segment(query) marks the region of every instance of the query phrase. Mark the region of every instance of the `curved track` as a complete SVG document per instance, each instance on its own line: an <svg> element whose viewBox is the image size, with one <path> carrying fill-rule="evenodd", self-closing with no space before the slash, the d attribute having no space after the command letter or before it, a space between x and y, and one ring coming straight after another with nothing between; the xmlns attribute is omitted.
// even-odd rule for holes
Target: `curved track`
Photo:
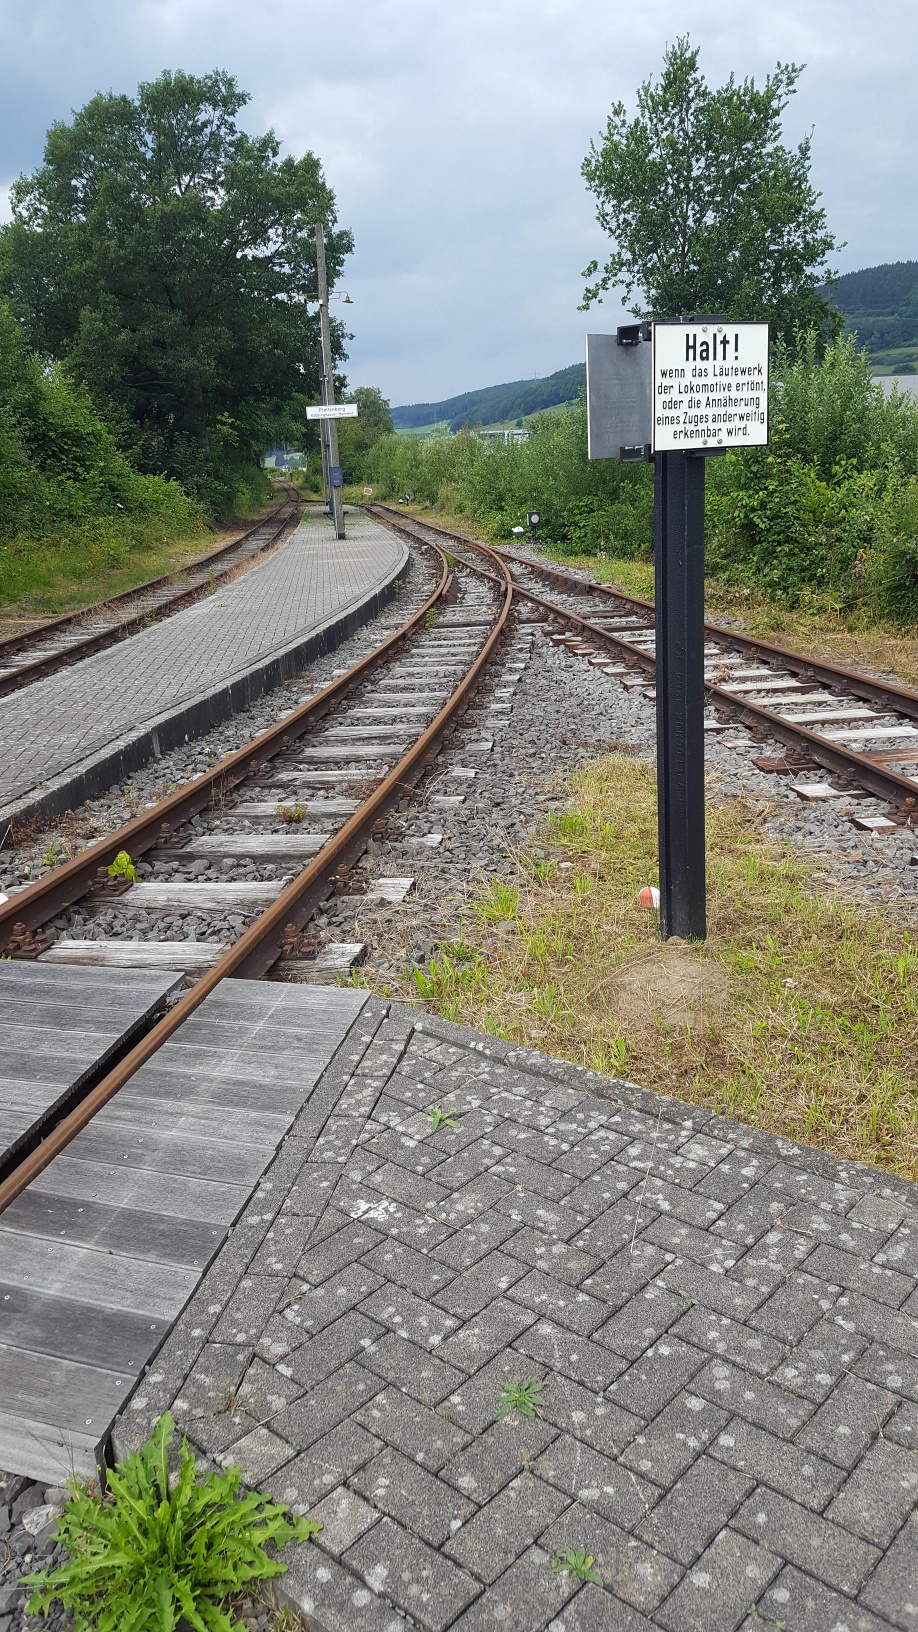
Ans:
<svg viewBox="0 0 918 1632"><path fill-rule="evenodd" d="M758 736L776 738L792 751L784 770L820 766L844 786L860 787L892 803L906 821L913 818L918 797L918 775L906 774L905 766L918 770L918 693L911 690L794 652L775 644L708 622L705 626L705 697L720 716L740 721ZM559 626L566 625L581 637L578 649L601 665L603 651L619 661L620 673L644 670L651 684L655 669L654 604L576 575L557 565L502 550L486 552L509 564L514 574L514 592ZM372 504L367 510L411 540L447 540L452 551L483 550L477 540ZM541 578L563 593L563 599L547 599L534 585Z"/></svg>
<svg viewBox="0 0 918 1632"><path fill-rule="evenodd" d="M237 567L272 548L301 516L304 502L296 487L282 483L284 497L268 513L234 539L175 572L153 579L121 594L42 624L39 628L0 641L0 697L20 689L124 639L149 624L183 609L221 584Z"/></svg>
<svg viewBox="0 0 918 1632"><path fill-rule="evenodd" d="M67 942L58 929L51 949L43 930L74 905L140 913L138 922L157 925L144 902L185 898L198 887L215 895L221 884L198 886L173 875L184 859L207 857L223 866L243 865L250 897L270 895L271 900L228 946L210 934L191 944L183 940L154 944L173 967L206 966L176 1004L0 1182L0 1213L176 1031L221 981L231 976L256 978L311 951L302 929L327 895L344 888L348 871L374 834L385 829L386 813L424 773L439 742L452 730L499 646L511 609L514 588L508 567L490 550L490 584L457 576L455 565L436 543L432 546L439 569L437 586L407 622L367 656L241 750L114 833L0 904L0 955L33 958L47 953L71 961L88 961L80 952L110 943ZM143 856L172 874L163 883L112 881L106 868L122 850L136 863ZM267 856L292 864L309 854L307 864L277 880L273 862L261 882L250 877ZM281 792L266 802L238 800L245 783L274 785ZM345 816L333 832L302 832L303 823L330 816ZM315 799L309 789L331 784L362 798ZM142 949L145 964L154 945L148 940L127 943ZM450 605L459 598L458 613L476 613L450 621ZM264 821L280 832L263 833ZM301 805L295 789L309 793Z"/></svg>

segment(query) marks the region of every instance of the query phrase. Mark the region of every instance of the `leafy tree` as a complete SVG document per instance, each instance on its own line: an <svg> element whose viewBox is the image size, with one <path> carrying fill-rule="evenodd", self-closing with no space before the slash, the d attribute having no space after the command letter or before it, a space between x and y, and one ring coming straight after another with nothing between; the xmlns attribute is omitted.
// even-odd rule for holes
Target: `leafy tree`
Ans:
<svg viewBox="0 0 918 1632"><path fill-rule="evenodd" d="M48 133L43 167L14 184L12 223L0 233L0 280L36 349L63 361L100 398L112 402L145 468L171 470L192 486L201 470L219 471L258 456L292 405L317 398L317 317L302 303L316 293L314 223L323 222L330 282L353 244L349 232L336 229L335 201L315 154L281 158L273 131L253 138L238 127L237 115L249 99L229 74L216 70L201 77L170 71L139 87L137 95L96 95L68 124L56 123ZM339 326L334 343L340 356L343 336Z"/></svg>
<svg viewBox="0 0 918 1632"><path fill-rule="evenodd" d="M117 446L110 427L100 416L85 388L72 381L58 364L50 366L26 351L21 330L5 302L0 299L0 599L4 598L17 575L4 548L13 540L37 551L42 544L65 537L89 550L92 546L149 541L171 531L193 533L202 524L199 512L175 484L137 473Z"/></svg>
<svg viewBox="0 0 918 1632"><path fill-rule="evenodd" d="M826 214L810 181L811 137L792 149L781 145L781 118L803 69L779 63L760 89L750 78L739 84L733 75L720 89L710 89L698 67L699 53L684 36L667 49L659 82L646 81L637 92L637 115L629 120L623 102L613 105L601 143L593 143L581 171L597 202L597 218L614 243L598 278L585 289L584 310L611 286L623 286L627 301L637 295L636 315L662 318L707 311L721 313L734 320L769 319L774 333L790 341L796 329L815 327L831 336L842 321L821 286L832 281L825 259L840 247L826 225ZM590 279L601 269L594 260L583 275Z"/></svg>
<svg viewBox="0 0 918 1632"><path fill-rule="evenodd" d="M381 391L374 387L358 387L344 399L358 405L358 419L341 420L338 425L339 454L345 482L356 482L364 477L367 456L371 448L384 436L393 433L393 424L389 401L383 397Z"/></svg>

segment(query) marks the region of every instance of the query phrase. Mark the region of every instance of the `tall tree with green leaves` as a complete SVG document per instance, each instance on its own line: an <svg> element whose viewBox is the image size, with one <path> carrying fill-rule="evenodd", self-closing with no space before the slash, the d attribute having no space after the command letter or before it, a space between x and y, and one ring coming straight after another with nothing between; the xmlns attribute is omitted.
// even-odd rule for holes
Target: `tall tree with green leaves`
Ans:
<svg viewBox="0 0 918 1632"><path fill-rule="evenodd" d="M216 70L200 77L173 71L139 87L136 96L98 94L67 123L57 123L49 131L42 168L14 184L11 222L0 234L0 281L36 350L63 361L101 399L107 399L132 429L135 451L146 468L168 469L201 492L201 477L258 455L297 404L318 399L318 320L303 302L316 296L314 225L323 222L330 282L334 282L353 240L336 225L335 201L315 154L283 158L274 132L253 136L240 129L237 116L249 99L229 74ZM343 356L343 330L334 328L337 357Z"/></svg>
<svg viewBox="0 0 918 1632"><path fill-rule="evenodd" d="M733 74L721 88L711 89L699 69L699 52L685 36L667 48L659 81L648 80L638 89L636 116L629 118L623 102L613 105L600 143L593 143L581 171L597 203L597 218L613 243L607 261L587 266L584 310L611 288L622 288L636 316L663 318L702 312L721 313L734 320L770 320L774 333L791 342L795 329L816 328L826 335L839 331L840 317L823 290L831 279L826 260L839 248L810 179L811 136L792 149L782 144L782 118L803 68L779 63L760 89L751 78L738 83Z"/></svg>
<svg viewBox="0 0 918 1632"><path fill-rule="evenodd" d="M358 387L344 399L358 406L358 417L354 419L342 419L338 425L339 454L345 482L351 483L361 480L365 474L367 456L374 445L384 436L392 433L394 427L389 402L376 387Z"/></svg>

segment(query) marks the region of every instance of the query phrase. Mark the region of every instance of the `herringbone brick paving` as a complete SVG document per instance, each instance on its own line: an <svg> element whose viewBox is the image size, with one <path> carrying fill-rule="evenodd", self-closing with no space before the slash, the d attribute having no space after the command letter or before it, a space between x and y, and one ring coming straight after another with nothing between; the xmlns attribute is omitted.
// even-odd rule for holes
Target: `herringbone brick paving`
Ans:
<svg viewBox="0 0 918 1632"><path fill-rule="evenodd" d="M348 520L346 541L339 541L319 514L310 514L282 548L209 597L116 645L0 700L0 805L6 804L143 725L248 671L252 665L283 649L295 637L369 597L375 589L389 581L403 559L403 546L391 532L360 516Z"/></svg>
<svg viewBox="0 0 918 1632"><path fill-rule="evenodd" d="M918 1192L915 1187L637 1089L372 1001L129 1409L115 1445L138 1443L167 1403L201 1454L243 1467L246 1478L325 1526L296 1556L284 1586L321 1632L391 1632L414 1624L428 1632L730 1632L770 1626L793 1632L870 1632L918 1628ZM499 1415L506 1382L540 1379L541 1403L533 1417ZM583 1549L594 1558L591 1583L552 1568L562 1551ZM434 1105L457 1121L432 1130Z"/></svg>

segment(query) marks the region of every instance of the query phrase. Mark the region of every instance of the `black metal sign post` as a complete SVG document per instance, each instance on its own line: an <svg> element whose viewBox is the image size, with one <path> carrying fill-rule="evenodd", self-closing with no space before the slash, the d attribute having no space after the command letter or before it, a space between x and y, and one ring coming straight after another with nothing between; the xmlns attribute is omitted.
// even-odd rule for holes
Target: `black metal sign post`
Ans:
<svg viewBox="0 0 918 1632"><path fill-rule="evenodd" d="M704 940L706 932L705 800L704 795L704 524L705 458L732 448L767 444L768 324L732 323L719 316L703 316L621 326L615 335L587 337L588 457L655 460L655 625L660 926L663 939ZM652 362L648 360L646 341L652 341Z"/></svg>
<svg viewBox="0 0 918 1632"><path fill-rule="evenodd" d="M705 806L704 773L704 515L705 455L684 451L668 451L655 454L655 585L658 830L661 937L704 940L706 932Z"/></svg>

